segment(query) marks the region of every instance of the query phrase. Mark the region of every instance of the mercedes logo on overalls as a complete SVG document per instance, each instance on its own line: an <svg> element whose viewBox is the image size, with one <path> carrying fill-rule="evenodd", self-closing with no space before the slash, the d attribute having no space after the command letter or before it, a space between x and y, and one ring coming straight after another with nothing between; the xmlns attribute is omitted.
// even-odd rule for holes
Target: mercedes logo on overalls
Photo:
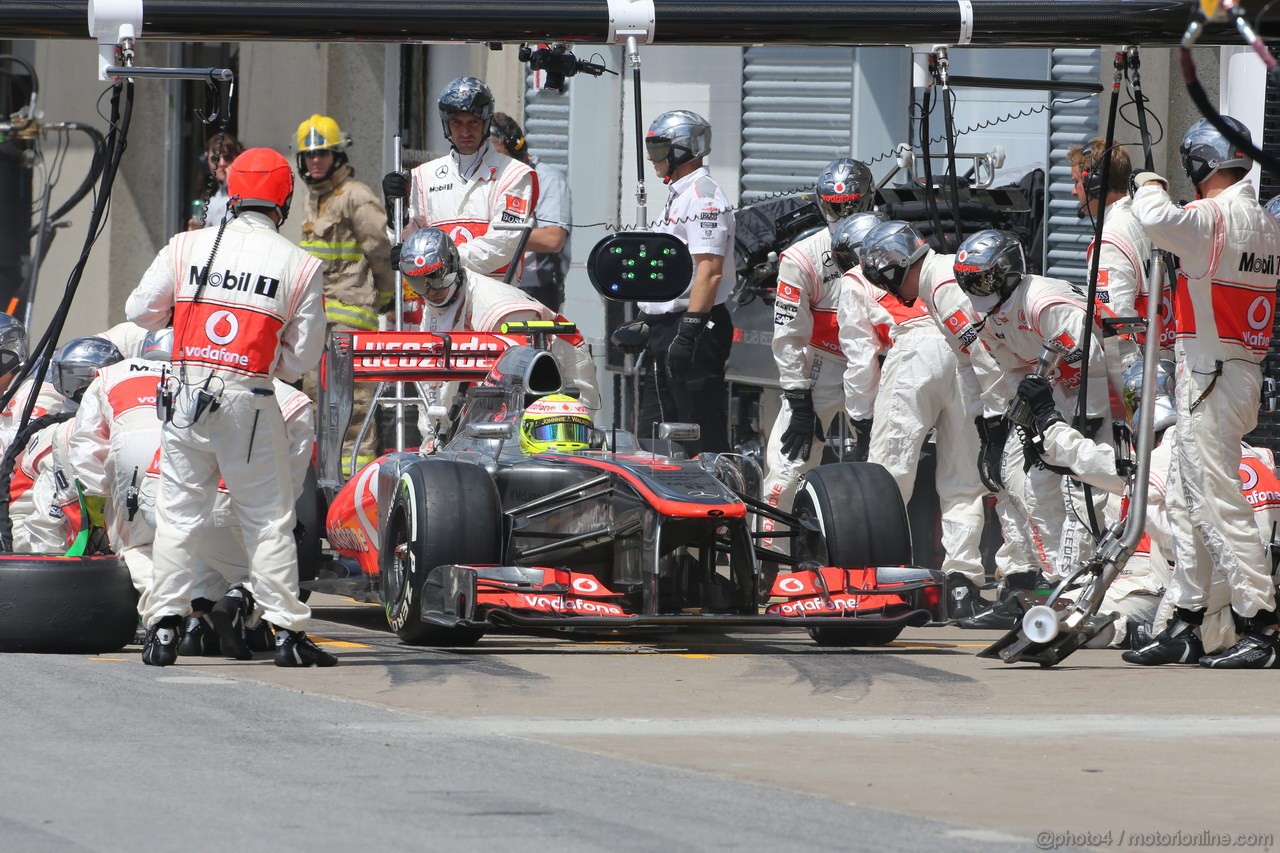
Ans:
<svg viewBox="0 0 1280 853"><path fill-rule="evenodd" d="M238 334L238 319L232 311L220 310L211 314L205 325L205 332L210 341L219 345L225 345L231 342Z"/></svg>

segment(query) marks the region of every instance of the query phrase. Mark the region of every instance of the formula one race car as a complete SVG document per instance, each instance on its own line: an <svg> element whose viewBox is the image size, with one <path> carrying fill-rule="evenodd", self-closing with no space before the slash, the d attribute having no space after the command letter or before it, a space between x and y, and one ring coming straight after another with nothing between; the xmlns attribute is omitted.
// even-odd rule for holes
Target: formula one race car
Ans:
<svg viewBox="0 0 1280 853"><path fill-rule="evenodd" d="M694 460L644 449L635 436L621 430L598 430L592 450L524 454L515 436L524 407L542 396L568 391L544 333L522 334L510 328L504 333L336 332L330 347L321 404L319 455L322 489L328 496L326 535L333 554L310 587L384 603L391 628L408 644L471 645L490 628L542 631L766 625L805 627L820 645L881 645L892 641L906 625L921 625L941 618L942 574L913 566L906 510L893 479L877 464L843 463L818 467L803 482L791 512L782 512L760 501L747 486L759 479L752 463L734 454L702 454ZM468 382L450 440L433 453L391 452L339 483L337 458L349 416L353 381L389 383ZM767 516L779 523L769 537L790 542L790 554L760 546L759 520ZM689 425L666 424L657 437L677 442L697 435Z"/></svg>

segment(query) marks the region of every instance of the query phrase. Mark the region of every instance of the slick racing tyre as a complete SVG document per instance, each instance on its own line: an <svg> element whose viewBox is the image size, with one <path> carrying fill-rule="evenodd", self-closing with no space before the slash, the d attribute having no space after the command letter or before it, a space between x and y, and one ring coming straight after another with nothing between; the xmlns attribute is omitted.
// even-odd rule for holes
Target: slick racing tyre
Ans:
<svg viewBox="0 0 1280 853"><path fill-rule="evenodd" d="M502 562L503 522L499 496L493 478L480 465L444 460L429 460L405 468L396 489L380 554L382 593L390 626L404 643L415 645L446 646L473 645L485 631L474 627L446 627L423 621L420 616L424 583L433 568L444 565L498 564Z"/></svg>
<svg viewBox="0 0 1280 853"><path fill-rule="evenodd" d="M118 650L132 642L138 624L137 595L124 562L115 556L69 557L5 554L0 556L0 652L102 653Z"/></svg>
<svg viewBox="0 0 1280 853"><path fill-rule="evenodd" d="M882 466L872 463L845 462L819 466L806 474L793 503L793 513L798 517L816 522L817 532L802 527L795 546L798 561L848 567L912 565L911 535L906 509L894 479ZM809 629L810 636L821 646L873 646L891 643L903 629L901 625L826 626Z"/></svg>

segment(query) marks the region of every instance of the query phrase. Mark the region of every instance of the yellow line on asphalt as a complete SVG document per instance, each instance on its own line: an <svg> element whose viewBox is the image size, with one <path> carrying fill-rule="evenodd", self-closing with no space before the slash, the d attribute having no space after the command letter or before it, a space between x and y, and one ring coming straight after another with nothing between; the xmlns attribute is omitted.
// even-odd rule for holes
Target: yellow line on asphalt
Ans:
<svg viewBox="0 0 1280 853"><path fill-rule="evenodd" d="M370 646L363 644L345 641L335 640L312 635L311 638L317 645L326 646L330 646L335 648L368 649Z"/></svg>
<svg viewBox="0 0 1280 853"><path fill-rule="evenodd" d="M708 654L686 653L674 655L676 656L691 659L712 659L716 656Z"/></svg>

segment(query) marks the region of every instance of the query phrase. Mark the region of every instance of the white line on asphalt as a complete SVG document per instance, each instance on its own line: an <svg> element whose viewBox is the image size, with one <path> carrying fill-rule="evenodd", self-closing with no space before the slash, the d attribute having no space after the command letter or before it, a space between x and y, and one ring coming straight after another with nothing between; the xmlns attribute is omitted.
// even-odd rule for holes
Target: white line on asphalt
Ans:
<svg viewBox="0 0 1280 853"><path fill-rule="evenodd" d="M993 830L981 829L960 829L943 831L939 835L945 838L956 838L977 841L987 843L1012 843L1027 844L1032 840Z"/></svg>
<svg viewBox="0 0 1280 853"><path fill-rule="evenodd" d="M945 735L963 732L966 737L1005 738L1021 736L1111 736L1148 739L1174 739L1216 737L1260 737L1280 735L1280 716L1235 717L1195 716L1151 716L1135 715L1056 715L1034 716L814 718L701 718L563 719L500 717L438 720L431 718L432 732L469 736L499 735L535 737L650 737L781 736L804 732L822 732L823 736L835 735L885 737Z"/></svg>
<svg viewBox="0 0 1280 853"><path fill-rule="evenodd" d="M229 685L237 683L236 681L226 678L210 676L162 676L155 679L157 682L173 684L208 684Z"/></svg>

